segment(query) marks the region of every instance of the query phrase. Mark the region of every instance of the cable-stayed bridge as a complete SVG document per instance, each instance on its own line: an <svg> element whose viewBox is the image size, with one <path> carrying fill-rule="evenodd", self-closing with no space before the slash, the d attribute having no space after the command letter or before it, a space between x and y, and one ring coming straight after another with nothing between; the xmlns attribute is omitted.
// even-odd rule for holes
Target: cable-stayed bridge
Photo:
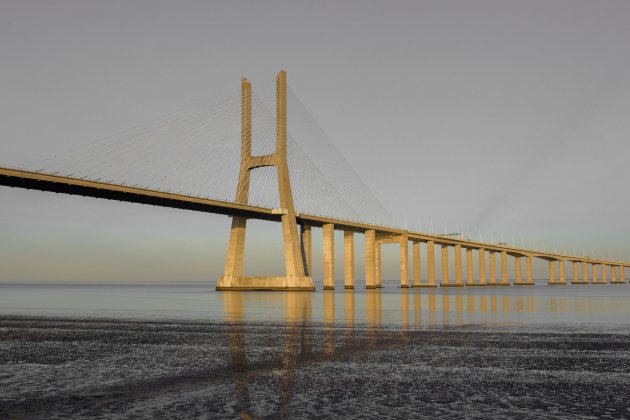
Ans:
<svg viewBox="0 0 630 420"><path fill-rule="evenodd" d="M232 221L224 274L218 281L216 290L315 290L312 278L312 227L323 228L323 288L334 289L334 230L344 231L344 288L355 288L354 235L365 234L365 288L381 288L381 245L394 242L400 246L400 287L437 287L533 285L532 260L537 257L549 263L549 284L574 284L625 283L625 269L630 263L473 241L457 237L416 232L389 225L392 218L337 150L286 84L286 75L282 70L273 85L265 85L254 91L248 80L242 79L240 94L233 92L195 105L113 136L23 168L0 167L0 185L229 215ZM244 277L243 264L247 218L281 222L286 275L279 277ZM435 274L435 246L441 248L441 276ZM508 258L514 259L515 281L508 280ZM455 275L450 276L448 260L453 250ZM412 274L408 272L409 242L412 247ZM426 278L421 278L421 263L426 264ZM421 257L421 243L425 244L425 257Z"/></svg>

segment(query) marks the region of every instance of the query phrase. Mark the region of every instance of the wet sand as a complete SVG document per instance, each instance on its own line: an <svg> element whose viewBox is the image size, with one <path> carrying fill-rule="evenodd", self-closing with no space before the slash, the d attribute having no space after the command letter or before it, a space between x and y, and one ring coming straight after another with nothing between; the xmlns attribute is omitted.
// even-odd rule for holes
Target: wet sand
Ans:
<svg viewBox="0 0 630 420"><path fill-rule="evenodd" d="M540 329L489 329L473 326L413 330L364 324L351 326L310 323L204 323L189 321L157 321L1 316L0 321L0 418L110 417L205 418L351 417L542 418L630 418L630 334L557 330L550 326Z"/></svg>

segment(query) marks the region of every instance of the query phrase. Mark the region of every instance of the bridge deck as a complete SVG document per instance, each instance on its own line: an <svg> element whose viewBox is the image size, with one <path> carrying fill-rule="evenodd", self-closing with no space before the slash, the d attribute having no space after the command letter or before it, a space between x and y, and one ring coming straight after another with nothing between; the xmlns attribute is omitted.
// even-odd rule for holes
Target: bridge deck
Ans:
<svg viewBox="0 0 630 420"><path fill-rule="evenodd" d="M143 204L234 216L243 216L249 218L272 221L280 221L280 215L274 213L273 209L180 194L137 187L43 173L0 167L0 185L11 187L30 189ZM612 264L630 267L630 263L625 263L536 251L428 234L417 232L412 232L390 227L373 225L358 222L305 214L299 214L297 218L299 223L315 226L331 223L338 229L349 230L361 233L371 229L382 235L408 235L409 240L424 241L433 241L439 245L460 245L464 248L483 248L487 251L499 252L504 251L513 256L530 256L550 260L578 261L599 264Z"/></svg>

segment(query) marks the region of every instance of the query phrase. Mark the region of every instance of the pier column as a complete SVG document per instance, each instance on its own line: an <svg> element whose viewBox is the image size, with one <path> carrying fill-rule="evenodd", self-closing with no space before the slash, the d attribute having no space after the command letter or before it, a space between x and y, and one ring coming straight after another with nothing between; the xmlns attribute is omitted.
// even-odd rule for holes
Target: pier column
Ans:
<svg viewBox="0 0 630 420"><path fill-rule="evenodd" d="M548 283L550 284L554 284L555 282L555 262L553 261L549 261L549 279Z"/></svg>
<svg viewBox="0 0 630 420"><path fill-rule="evenodd" d="M490 273L490 284L492 285L496 284L496 268L495 255L495 251L489 251L489 255Z"/></svg>
<svg viewBox="0 0 630 420"><path fill-rule="evenodd" d="M301 225L301 238L303 258L307 276L311 276L312 266L312 240L311 225Z"/></svg>
<svg viewBox="0 0 630 420"><path fill-rule="evenodd" d="M485 248L480 248L478 249L479 259L479 285L487 285L486 271L485 269L486 265L485 252Z"/></svg>
<svg viewBox="0 0 630 420"><path fill-rule="evenodd" d="M564 260L560 260L559 263L559 284L566 284L565 271L565 262Z"/></svg>
<svg viewBox="0 0 630 420"><path fill-rule="evenodd" d="M606 265L604 264L600 264L601 266L601 282L603 283L607 283L607 274Z"/></svg>
<svg viewBox="0 0 630 420"><path fill-rule="evenodd" d="M533 278L532 275L532 257L527 255L526 260L526 280L528 284L534 284Z"/></svg>
<svg viewBox="0 0 630 420"><path fill-rule="evenodd" d="M588 266L587 262L583 261L582 264L582 280L584 283L588 283Z"/></svg>
<svg viewBox="0 0 630 420"><path fill-rule="evenodd" d="M455 252L455 282L458 286L463 284L462 279L462 271L461 250L461 245L457 244L454 248Z"/></svg>
<svg viewBox="0 0 630 420"><path fill-rule="evenodd" d="M402 235L400 239L400 284L401 288L409 288L408 269L408 235Z"/></svg>
<svg viewBox="0 0 630 420"><path fill-rule="evenodd" d="M597 265L593 263L591 264L592 268L592 278L591 283L595 283L599 282L597 280L598 276L597 271Z"/></svg>
<svg viewBox="0 0 630 420"><path fill-rule="evenodd" d="M434 255L434 241L427 241L427 258L428 280L428 284L435 287L435 278Z"/></svg>
<svg viewBox="0 0 630 420"><path fill-rule="evenodd" d="M376 282L375 267L376 269L375 258L375 248L376 236L374 230L365 230L365 274L366 288L370 289L375 288Z"/></svg>
<svg viewBox="0 0 630 420"><path fill-rule="evenodd" d="M521 257L517 256L515 258L515 284L519 284L522 283L522 274L521 261Z"/></svg>
<svg viewBox="0 0 630 420"><path fill-rule="evenodd" d="M413 284L415 288L420 285L421 262L420 257L420 242L414 242L412 247L413 259L413 270L414 280Z"/></svg>
<svg viewBox="0 0 630 420"><path fill-rule="evenodd" d="M501 283L505 284L509 284L508 275L507 257L507 253L505 250L501 251Z"/></svg>
<svg viewBox="0 0 630 420"><path fill-rule="evenodd" d="M625 274L625 267L624 265L620 265L620 281L625 284L626 283Z"/></svg>
<svg viewBox="0 0 630 420"><path fill-rule="evenodd" d="M616 267L615 265L611 265L610 267L611 275L611 283L615 283L617 282L616 277Z"/></svg>
<svg viewBox="0 0 630 420"><path fill-rule="evenodd" d="M323 286L324 290L330 290L334 289L334 224L323 224Z"/></svg>
<svg viewBox="0 0 630 420"><path fill-rule="evenodd" d="M442 280L441 284L443 285L448 284L448 246L446 245L441 245L441 258L442 276Z"/></svg>
<svg viewBox="0 0 630 420"><path fill-rule="evenodd" d="M467 279L466 280L466 284L470 285L474 283L473 274L474 267L473 266L473 249L471 248L466 248L466 265L467 271L466 275Z"/></svg>
<svg viewBox="0 0 630 420"><path fill-rule="evenodd" d="M351 231L344 231L344 289L354 289L354 283L355 279L354 270L354 233Z"/></svg>
<svg viewBox="0 0 630 420"><path fill-rule="evenodd" d="M578 263L575 261L573 261L572 264L572 283L575 284L580 282L579 279Z"/></svg>

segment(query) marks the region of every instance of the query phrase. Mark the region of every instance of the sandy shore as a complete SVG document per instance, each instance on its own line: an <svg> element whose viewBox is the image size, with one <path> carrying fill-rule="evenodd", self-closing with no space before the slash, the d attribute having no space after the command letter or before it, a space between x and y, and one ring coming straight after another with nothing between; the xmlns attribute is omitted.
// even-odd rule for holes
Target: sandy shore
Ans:
<svg viewBox="0 0 630 420"><path fill-rule="evenodd" d="M0 317L0 418L107 417L199 417L210 418L267 417L378 417L523 418L630 417L627 400L630 390L630 336L622 334L577 333L540 331L454 329L423 331L406 331L359 326L348 328L329 325L232 324L218 323L129 321L20 317Z"/></svg>

